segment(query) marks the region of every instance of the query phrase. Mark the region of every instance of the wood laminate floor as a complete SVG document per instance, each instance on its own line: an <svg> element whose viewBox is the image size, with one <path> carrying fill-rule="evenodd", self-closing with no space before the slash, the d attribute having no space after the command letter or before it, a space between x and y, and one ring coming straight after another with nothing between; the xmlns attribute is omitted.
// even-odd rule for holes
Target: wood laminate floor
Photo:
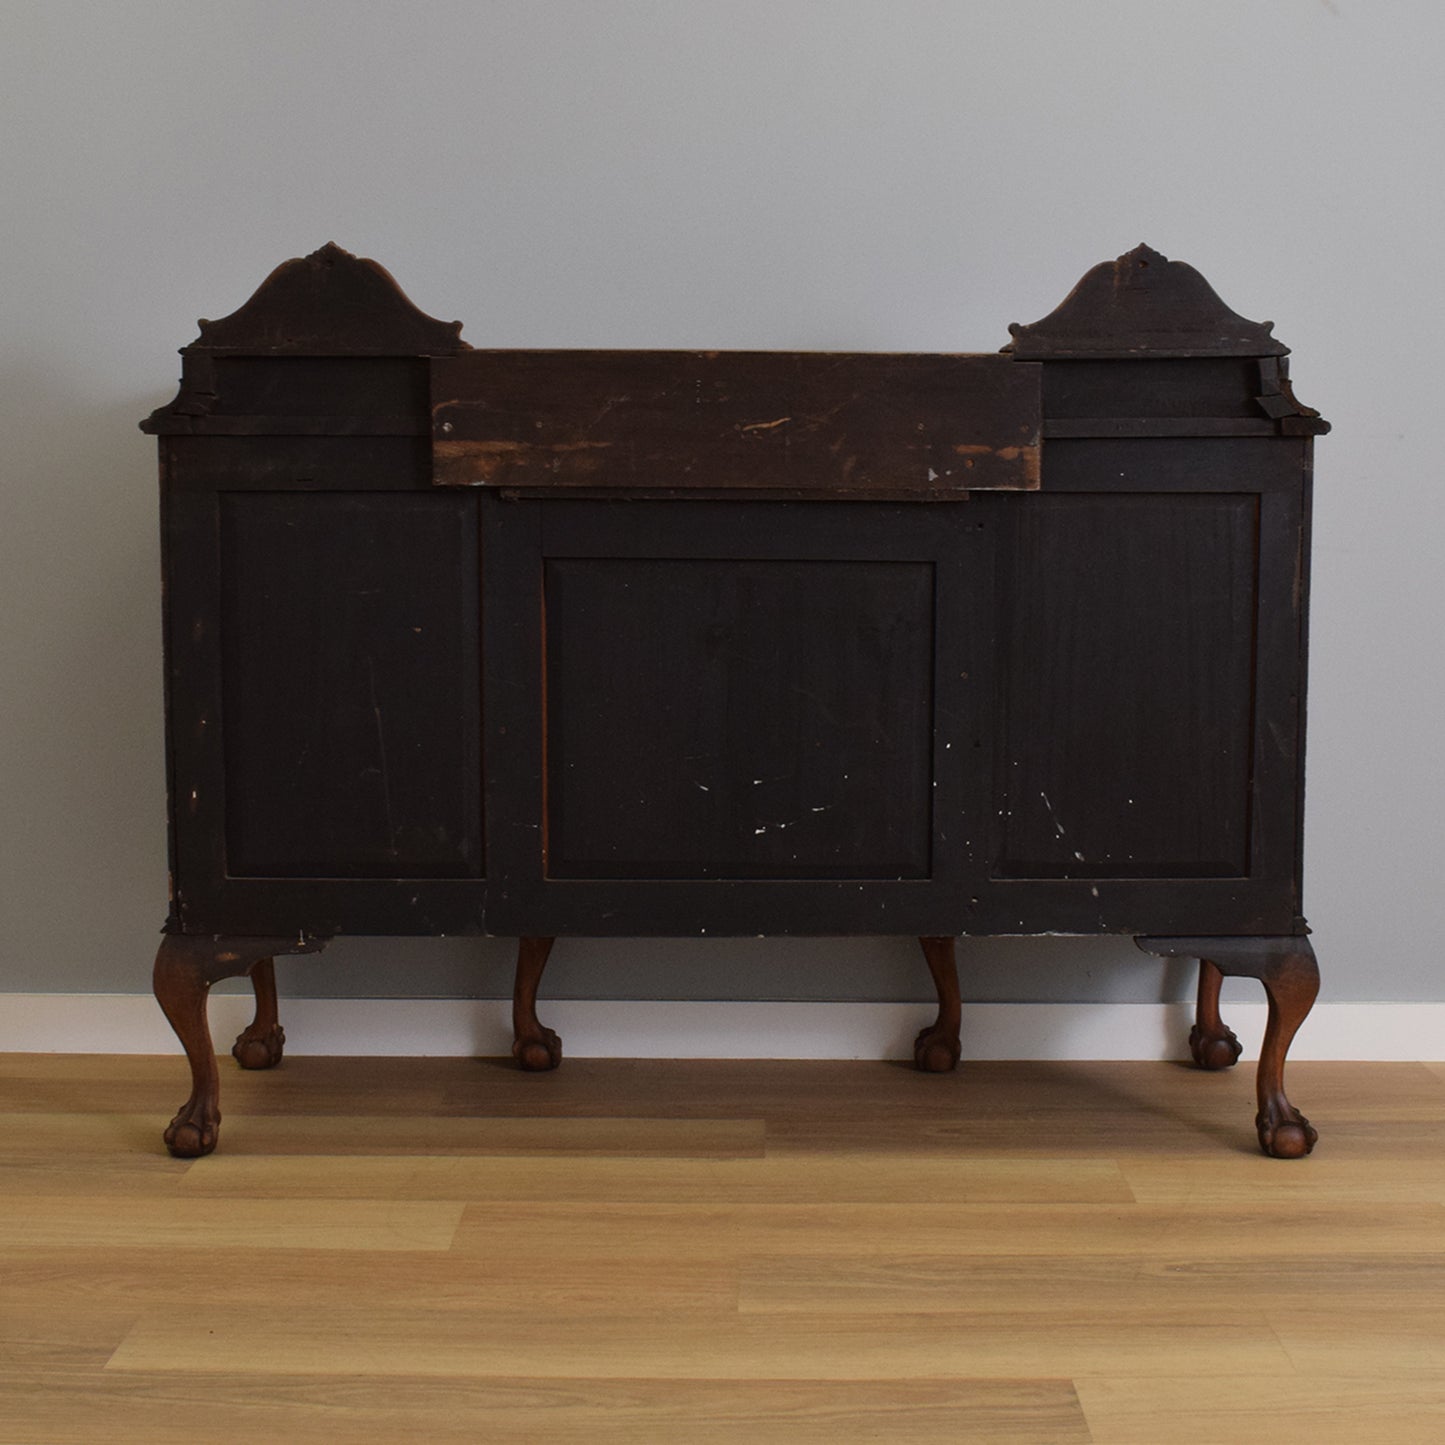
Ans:
<svg viewBox="0 0 1445 1445"><path fill-rule="evenodd" d="M221 1151L194 1163L169 1159L158 1132L188 1090L182 1059L0 1055L0 1442L538 1442L848 1443L853 1442L1248 1442L1368 1445L1445 1440L1445 1065L1294 1064L1290 1094L1322 1131L1314 1157L1269 1161L1254 1144L1251 1068L1214 1076L1171 1064L967 1064L954 1076L924 1076L896 1063L567 1061L555 1075L521 1075L499 1060L291 1058L273 1073L243 1074L225 1060Z"/></svg>

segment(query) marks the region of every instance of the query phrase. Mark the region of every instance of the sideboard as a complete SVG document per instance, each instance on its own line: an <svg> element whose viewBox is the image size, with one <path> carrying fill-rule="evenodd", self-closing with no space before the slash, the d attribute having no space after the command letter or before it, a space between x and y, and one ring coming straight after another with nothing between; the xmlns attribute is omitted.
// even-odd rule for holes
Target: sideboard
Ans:
<svg viewBox="0 0 1445 1445"><path fill-rule="evenodd" d="M1090 270L1059 307L994 354L480 350L414 307L383 268L331 245L278 267L247 302L186 345L179 394L141 425L160 445L172 892L153 985L189 1059L194 1090L164 1135L174 1155L201 1156L217 1144L219 1080L205 1009L213 982L249 974L257 1013L232 1050L243 1068L273 1066L283 1050L272 961L344 934L517 936L514 1055L524 1069L556 1067L562 1043L537 1017L537 987L556 936L907 935L919 937L940 1008L916 1042L920 1068L945 1071L960 1059L956 938L1013 934L1130 934L1146 952L1201 962L1192 1056L1205 1069L1233 1065L1241 1048L1218 1011L1223 975L1258 977L1271 1004L1258 1073L1258 1140L1278 1158L1308 1154L1317 1135L1283 1092L1284 1057L1319 988L1300 898L1311 439L1328 425L1293 396L1283 344L1226 306L1196 270L1143 247Z"/></svg>

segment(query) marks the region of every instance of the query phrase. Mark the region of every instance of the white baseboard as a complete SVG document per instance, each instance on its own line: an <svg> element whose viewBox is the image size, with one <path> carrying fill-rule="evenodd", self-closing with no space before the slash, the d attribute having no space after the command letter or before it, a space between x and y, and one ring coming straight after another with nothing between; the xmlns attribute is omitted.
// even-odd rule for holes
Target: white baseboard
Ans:
<svg viewBox="0 0 1445 1445"><path fill-rule="evenodd" d="M543 1019L563 1035L568 1057L876 1059L910 1057L913 1036L933 1015L925 1004L779 1002L609 1001L548 1000ZM1184 1057L1193 1008L1185 1004L1082 1003L966 1003L962 1034L964 1059L998 1060L1175 1059ZM451 1056L505 1055L511 1046L509 1004L499 1000L403 999L282 999L282 1019L292 1055ZM150 995L12 994L0 996L0 1052L153 1054L179 1052L175 1037ZM1380 1061L1445 1060L1445 1003L1327 1003L1316 1006L1291 1049L1291 1059ZM217 994L210 1001L213 1035L223 1051L251 1016L246 995ZM1244 1044L1246 1058L1256 1058L1267 1009L1261 1002L1226 1004L1224 1016Z"/></svg>

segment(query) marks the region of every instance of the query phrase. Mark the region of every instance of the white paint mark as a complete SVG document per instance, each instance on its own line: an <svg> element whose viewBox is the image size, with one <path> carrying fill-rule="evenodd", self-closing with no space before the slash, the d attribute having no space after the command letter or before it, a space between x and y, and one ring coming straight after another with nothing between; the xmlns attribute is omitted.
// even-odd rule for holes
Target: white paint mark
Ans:
<svg viewBox="0 0 1445 1445"><path fill-rule="evenodd" d="M1046 793L1041 790L1040 796L1059 837L1065 837L1065 830L1060 822Z"/></svg>
<svg viewBox="0 0 1445 1445"><path fill-rule="evenodd" d="M700 783L696 783L696 786L702 791L706 792L710 792L710 788L706 785Z"/></svg>

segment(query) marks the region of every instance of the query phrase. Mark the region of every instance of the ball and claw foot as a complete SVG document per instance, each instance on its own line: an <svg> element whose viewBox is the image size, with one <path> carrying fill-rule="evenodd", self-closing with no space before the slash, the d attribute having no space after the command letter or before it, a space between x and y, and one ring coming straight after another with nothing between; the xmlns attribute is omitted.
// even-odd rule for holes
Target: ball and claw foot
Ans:
<svg viewBox="0 0 1445 1445"><path fill-rule="evenodd" d="M272 1068L280 1062L283 1055L285 1040L284 1030L279 1024L268 1027L259 1027L253 1024L243 1031L237 1038L232 1049L232 1054L242 1069L257 1070Z"/></svg>
<svg viewBox="0 0 1445 1445"><path fill-rule="evenodd" d="M512 1054L521 1070L532 1072L543 1072L558 1068L562 1058L562 1040L556 1032L542 1025L539 1034L516 1038L512 1047Z"/></svg>
<svg viewBox="0 0 1445 1445"><path fill-rule="evenodd" d="M220 1117L217 1110L205 1108L192 1099L174 1118L164 1132L164 1141L169 1152L177 1158L195 1158L207 1155L215 1149L218 1141Z"/></svg>
<svg viewBox="0 0 1445 1445"><path fill-rule="evenodd" d="M1309 1154L1317 1142L1318 1134L1306 1118L1286 1102L1281 1109L1277 1108L1257 1115L1256 1124L1261 1147L1266 1154L1275 1158L1302 1158Z"/></svg>
<svg viewBox="0 0 1445 1445"><path fill-rule="evenodd" d="M1242 1046L1234 1032L1221 1024L1220 1033L1207 1030L1196 1024L1192 1029L1189 1040L1190 1051L1196 1065L1203 1070L1218 1071L1233 1067L1242 1055Z"/></svg>
<svg viewBox="0 0 1445 1445"><path fill-rule="evenodd" d="M961 1044L957 1035L933 1025L922 1029L915 1039L914 1052L915 1067L921 1072L940 1073L950 1072L957 1067L961 1054Z"/></svg>

